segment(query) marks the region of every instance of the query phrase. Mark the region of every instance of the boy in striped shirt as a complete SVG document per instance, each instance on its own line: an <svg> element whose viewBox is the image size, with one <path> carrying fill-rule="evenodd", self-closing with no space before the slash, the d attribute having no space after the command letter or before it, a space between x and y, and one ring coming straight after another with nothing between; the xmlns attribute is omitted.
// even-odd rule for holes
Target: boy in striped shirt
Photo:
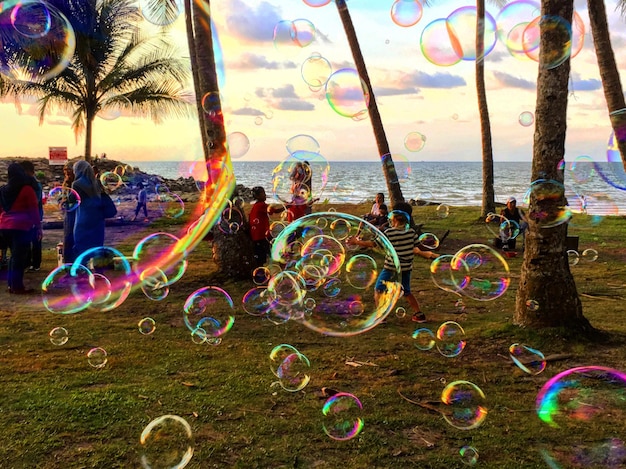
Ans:
<svg viewBox="0 0 626 469"><path fill-rule="evenodd" d="M400 263L401 273L401 283L404 295L412 308L414 313L412 317L412 322L423 323L427 321L426 317L421 311L419 303L411 291L410 285L414 254L427 259L437 259L436 253L420 250L418 246L418 234L409 224L410 216L403 211L395 210L389 214L391 227L383 232L396 252ZM385 282L395 280L396 274L395 265L392 258L388 256L385 259L383 269L378 277L375 288L375 299L378 300L378 296L386 291ZM375 241L360 240L356 238L350 238L347 243L367 247L376 247Z"/></svg>

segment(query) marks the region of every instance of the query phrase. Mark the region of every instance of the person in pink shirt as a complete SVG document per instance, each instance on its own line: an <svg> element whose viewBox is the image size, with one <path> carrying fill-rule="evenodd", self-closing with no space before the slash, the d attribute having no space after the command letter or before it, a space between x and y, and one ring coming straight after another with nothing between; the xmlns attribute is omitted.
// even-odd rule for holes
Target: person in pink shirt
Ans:
<svg viewBox="0 0 626 469"><path fill-rule="evenodd" d="M18 163L11 163L8 168L8 183L0 188L0 233L8 245L10 252L8 275L8 289L11 294L25 294L34 293L34 288L26 289L23 282L23 277L29 255L31 236L31 228L35 230L37 238L42 239L42 226L37 197L32 182L23 169Z"/></svg>

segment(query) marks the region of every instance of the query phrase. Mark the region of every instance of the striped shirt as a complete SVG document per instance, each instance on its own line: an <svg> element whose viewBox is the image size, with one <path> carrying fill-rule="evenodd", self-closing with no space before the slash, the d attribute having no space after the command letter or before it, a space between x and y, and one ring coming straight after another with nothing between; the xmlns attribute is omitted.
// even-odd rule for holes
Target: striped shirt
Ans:
<svg viewBox="0 0 626 469"><path fill-rule="evenodd" d="M407 230L391 227L383 232L395 250L400 262L401 271L411 271L413 266L413 261L414 257L413 248L418 245L418 236L414 229L409 227ZM392 259L387 255L384 262L384 269L395 270L395 266Z"/></svg>

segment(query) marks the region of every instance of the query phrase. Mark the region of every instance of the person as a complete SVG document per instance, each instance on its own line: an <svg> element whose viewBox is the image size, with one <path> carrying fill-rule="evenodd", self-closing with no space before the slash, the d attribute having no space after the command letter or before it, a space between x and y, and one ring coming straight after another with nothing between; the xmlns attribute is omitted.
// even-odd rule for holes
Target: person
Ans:
<svg viewBox="0 0 626 469"><path fill-rule="evenodd" d="M34 225L31 230L31 239L28 259L27 260L28 270L32 272L40 270L42 259L42 243L41 239L38 235L36 227ZM32 186L36 194L38 202L38 207L40 215L40 219L43 220L43 189L41 184L35 176L35 169L32 161L24 160L19 163L22 167L29 178Z"/></svg>
<svg viewBox="0 0 626 469"><path fill-rule="evenodd" d="M104 245L105 221L104 215L102 210L101 193L102 189L100 184L95 177L93 169L89 163L83 159L74 164L73 169L75 177L72 187L80 197L81 202L76 211L74 230L74 255L77 257L85 251L91 248Z"/></svg>
<svg viewBox="0 0 626 469"><path fill-rule="evenodd" d="M384 204L385 196L384 198L384 193L378 192L375 197L375 200L371 208L370 212L363 217L367 222L374 218L380 216L380 206Z"/></svg>
<svg viewBox="0 0 626 469"><path fill-rule="evenodd" d="M296 163L290 175L290 178L292 182L291 189L291 193L293 197L299 197L306 200L306 202L310 202L313 198L312 185L312 171L310 163L307 161L301 161ZM303 213L307 215L312 213L312 204L307 204Z"/></svg>
<svg viewBox="0 0 626 469"><path fill-rule="evenodd" d="M131 221L135 221L141 209L143 209L144 215L144 220L145 222L149 221L148 217L147 206L147 192L142 182L139 182L137 186L139 191L136 197L137 201L137 204L135 209L135 213Z"/></svg>
<svg viewBox="0 0 626 469"><path fill-rule="evenodd" d="M509 197L506 203L506 207L502 209L500 215L508 220L517 222L519 228L519 234L523 235L528 226L526 215L516 204L516 199L513 197ZM502 239L503 246L507 246L507 248L515 248L515 239L510 240L508 239ZM510 230L504 230L509 234ZM503 234L501 231L501 238Z"/></svg>
<svg viewBox="0 0 626 469"><path fill-rule="evenodd" d="M65 196L66 209L64 210L63 231L63 263L73 263L76 258L74 251L74 230L76 215L76 208L72 209L72 206L76 201L70 200L68 204L68 199L74 199L70 193L75 177L73 169L73 163L69 162L64 165L63 171L64 173L64 178L62 186Z"/></svg>
<svg viewBox="0 0 626 469"><path fill-rule="evenodd" d="M294 194L291 202L286 205L287 213L287 221L290 223L306 215L311 213L312 209L312 205L320 199L317 198L308 200L300 195Z"/></svg>
<svg viewBox="0 0 626 469"><path fill-rule="evenodd" d="M417 255L426 259L435 259L439 256L432 252L419 250L418 235L414 229L410 227L410 215L404 211L394 210L389 214L390 226L384 233L396 252L400 263L401 273L401 284L403 288L403 294L413 311L412 322L423 323L427 321L425 314L421 310L420 305L411 291L411 276L414 256ZM378 303L379 297L387 291L385 283L393 280L396 276L395 264L390 256L385 256L383 268L377 279L375 287L375 302ZM347 239L347 243L365 247L377 247L376 241L359 239L355 236Z"/></svg>
<svg viewBox="0 0 626 469"><path fill-rule="evenodd" d="M252 195L256 202L253 205L249 215L250 227L250 235L253 242L253 252L255 263L255 267L260 267L265 264L270 253L270 234L269 229L270 225L269 214L279 213L285 210L284 207L269 206L266 202L266 194L264 188L260 186L256 186L252 188Z"/></svg>
<svg viewBox="0 0 626 469"><path fill-rule="evenodd" d="M370 223L380 230L384 232L389 226L389 214L387 205L383 203L378 207L378 211L379 215L376 216L371 219Z"/></svg>
<svg viewBox="0 0 626 469"><path fill-rule="evenodd" d="M38 238L42 238L42 228L37 197L30 178L18 163L11 163L8 167L8 183L0 188L0 231L10 250L10 255L7 278L9 292L13 294L27 294L35 292L32 288L24 288L23 277L29 253L31 237L31 231L34 225Z"/></svg>

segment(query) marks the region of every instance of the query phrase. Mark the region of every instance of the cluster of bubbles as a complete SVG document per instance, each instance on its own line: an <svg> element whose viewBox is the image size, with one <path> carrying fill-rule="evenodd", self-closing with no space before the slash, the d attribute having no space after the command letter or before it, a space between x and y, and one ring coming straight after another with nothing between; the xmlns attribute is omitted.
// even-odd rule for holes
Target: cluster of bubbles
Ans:
<svg viewBox="0 0 626 469"><path fill-rule="evenodd" d="M306 387L310 380L308 372L310 368L310 362L308 358L291 345L285 344L280 344L272 349L269 357L270 361L270 368L273 374L278 378L278 382L281 387L287 391L292 392L296 392L301 390Z"/></svg>
<svg viewBox="0 0 626 469"><path fill-rule="evenodd" d="M453 321L447 321L440 325L435 334L429 328L419 328L412 333L413 342L415 347L419 350L426 351L436 348L441 355L445 357L450 358L460 355L465 348L466 344L465 336L465 332L461 325Z"/></svg>
<svg viewBox="0 0 626 469"><path fill-rule="evenodd" d="M595 262L598 257L598 252L594 249L590 248L584 250L581 255L575 250L567 250L567 254L568 264L571 266L577 265L580 261L587 263Z"/></svg>

